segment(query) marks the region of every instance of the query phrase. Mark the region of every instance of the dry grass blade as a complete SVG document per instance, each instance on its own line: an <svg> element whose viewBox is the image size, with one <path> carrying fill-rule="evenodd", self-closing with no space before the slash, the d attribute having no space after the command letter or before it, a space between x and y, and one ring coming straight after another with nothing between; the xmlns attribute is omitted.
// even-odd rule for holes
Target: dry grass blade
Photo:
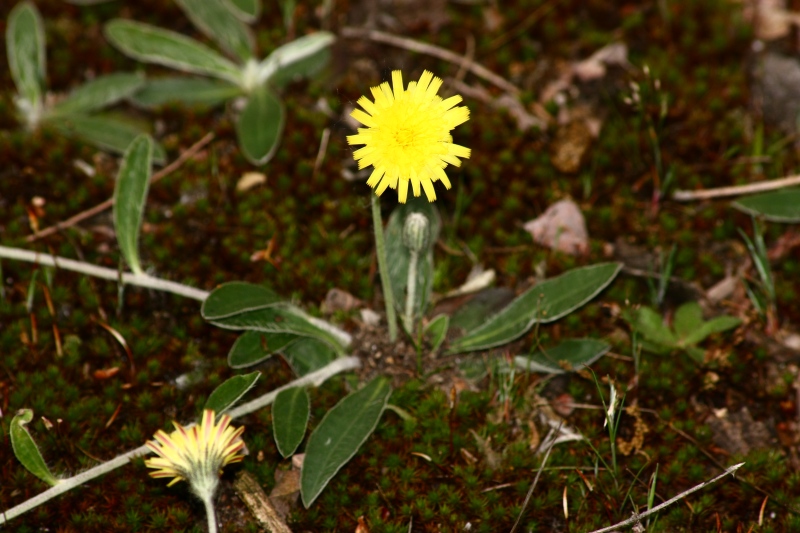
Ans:
<svg viewBox="0 0 800 533"><path fill-rule="evenodd" d="M524 500L519 514L512 528L510 533L514 533L517 529L524 515L540 476L548 460L550 454L558 439L553 436L556 435L560 432L563 421L556 428L552 428L545 439L545 442L550 441L550 443L534 480Z"/></svg>

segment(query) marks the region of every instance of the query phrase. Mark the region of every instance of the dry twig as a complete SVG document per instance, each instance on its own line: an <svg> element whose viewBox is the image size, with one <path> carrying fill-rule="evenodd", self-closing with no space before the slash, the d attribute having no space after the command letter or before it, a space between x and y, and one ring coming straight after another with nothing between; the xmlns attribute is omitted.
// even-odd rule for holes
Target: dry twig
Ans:
<svg viewBox="0 0 800 533"><path fill-rule="evenodd" d="M520 94L520 89L510 82L481 65L462 56L440 47L426 43L376 30L352 27L345 27L341 29L342 37L366 39L410 50L416 52L433 56L466 68L475 75L493 84L499 88L514 95Z"/></svg>
<svg viewBox="0 0 800 533"><path fill-rule="evenodd" d="M114 202L113 198L109 198L103 202L93 207L54 225L34 233L26 238L26 242L33 242L79 223L100 213L113 206ZM187 160L192 157L214 138L214 134L210 132L185 151L174 161L153 175L150 182L152 184L158 181L177 169Z"/></svg>
<svg viewBox="0 0 800 533"><path fill-rule="evenodd" d="M712 479L699 484L656 506L643 513L634 513L630 518L626 520L611 526L593 531L590 533L606 533L614 531L622 527L639 523L642 519L661 510L710 484L714 483L728 474L732 474L738 469L746 463L742 462L728 468L721 474Z"/></svg>
<svg viewBox="0 0 800 533"><path fill-rule="evenodd" d="M759 192L770 191L792 186L800 185L800 175L796 175L778 179L736 186L732 186L696 191L678 190L673 193L672 198L677 201L689 201L716 198L735 196Z"/></svg>

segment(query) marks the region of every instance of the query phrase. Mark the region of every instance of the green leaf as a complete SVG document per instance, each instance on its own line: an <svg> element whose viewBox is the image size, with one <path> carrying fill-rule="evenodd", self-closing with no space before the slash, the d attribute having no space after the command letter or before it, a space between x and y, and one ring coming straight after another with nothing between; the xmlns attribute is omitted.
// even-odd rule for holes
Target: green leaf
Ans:
<svg viewBox="0 0 800 533"><path fill-rule="evenodd" d="M7 57L12 78L19 94L23 98L32 106L36 108L41 108L46 72L45 37L41 16L35 6L31 2L25 1L16 5L10 12L7 23L6 36Z"/></svg>
<svg viewBox="0 0 800 533"><path fill-rule="evenodd" d="M204 301L201 307L201 315L204 319L209 321L226 318L238 314L274 306L283 303L281 299L273 290L262 286L244 282L235 281L222 284L214 289Z"/></svg>
<svg viewBox="0 0 800 533"><path fill-rule="evenodd" d="M147 81L141 89L133 95L133 101L136 105L147 108L157 107L169 103L178 102L189 105L215 106L242 94L241 88L223 80L204 78L176 77L165 77Z"/></svg>
<svg viewBox="0 0 800 533"><path fill-rule="evenodd" d="M10 427L10 438L13 450L15 455L22 465L31 473L51 486L54 486L60 482L50 471L45 462L35 442L25 426L32 420L33 415L33 411L29 409L21 409L16 416L12 419Z"/></svg>
<svg viewBox="0 0 800 533"><path fill-rule="evenodd" d="M449 327L450 318L446 315L439 315L430 321L424 333L430 337L431 347L432 351L436 351L440 348L446 337Z"/></svg>
<svg viewBox="0 0 800 533"><path fill-rule="evenodd" d="M274 438L279 452L285 458L293 454L302 441L305 434L310 412L310 403L307 391L301 387L293 387L282 391L276 396L272 409Z"/></svg>
<svg viewBox="0 0 800 533"><path fill-rule="evenodd" d="M687 337L701 326L704 322L702 309L698 302L687 302L679 307L676 311L673 320L673 329L679 342Z"/></svg>
<svg viewBox="0 0 800 533"><path fill-rule="evenodd" d="M676 336L663 322L662 316L651 307L643 306L632 312L632 324L635 330L642 334L645 339L657 345L672 348L677 347L678 341Z"/></svg>
<svg viewBox="0 0 800 533"><path fill-rule="evenodd" d="M778 222L796 223L800 222L800 189L793 188L753 195L742 198L735 202L733 206L738 209L752 215L761 215L767 220Z"/></svg>
<svg viewBox="0 0 800 533"><path fill-rule="evenodd" d="M181 34L139 22L121 19L114 19L106 24L104 29L107 39L125 54L140 61L154 63L188 72L209 75L230 81L238 85L241 81L240 68L207 46Z"/></svg>
<svg viewBox="0 0 800 533"><path fill-rule="evenodd" d="M602 340L588 339L570 339L565 341L553 348L538 352L529 356L516 356L514 360L516 367L528 371L555 374L565 373L569 369L570 371L579 370L595 362L610 350L610 345Z"/></svg>
<svg viewBox="0 0 800 533"><path fill-rule="evenodd" d="M360 390L349 395L336 404L326 415L310 436L301 473L301 495L304 506L308 508L338 471L353 457L364 442L374 430L385 408L392 390L388 380L379 376Z"/></svg>
<svg viewBox="0 0 800 533"><path fill-rule="evenodd" d="M132 142L124 156L118 173L113 197L114 199L113 215L118 244L121 252L132 271L136 274L142 274L138 248L139 234L150 181L153 146L151 138L145 135L141 135Z"/></svg>
<svg viewBox="0 0 800 533"><path fill-rule="evenodd" d="M274 50L259 66L259 82L264 83L269 81L281 85L297 77L305 77L318 71L326 64L329 57L329 48L336 38L332 33L320 31L300 38L283 45Z"/></svg>
<svg viewBox="0 0 800 533"><path fill-rule="evenodd" d="M441 218L435 205L422 198L412 197L407 203L398 205L389 218L385 231L385 236L387 260L390 282L394 295L396 307L403 312L405 305L410 253L403 241L403 230L406 218L414 212L425 215L429 222L429 236L427 248L419 253L417 272L417 280L414 307L414 314L418 317L423 315L431 294L433 278L433 246L438 239L441 226Z"/></svg>
<svg viewBox="0 0 800 533"><path fill-rule="evenodd" d="M729 316L718 316L706 322L703 322L700 327L696 329L683 339L682 344L687 347L701 342L707 337L715 333L723 332L741 325L741 320L735 317Z"/></svg>
<svg viewBox="0 0 800 533"><path fill-rule="evenodd" d="M218 386L211 394L204 405L204 409L209 409L214 411L218 416L228 410L242 398L252 388L262 373L256 371L248 374L235 376L227 380Z"/></svg>
<svg viewBox="0 0 800 533"><path fill-rule="evenodd" d="M145 79L140 73L116 73L98 77L73 90L64 100L55 105L51 112L53 114L64 114L85 113L96 110L115 103L133 94L144 85Z"/></svg>
<svg viewBox="0 0 800 533"><path fill-rule="evenodd" d="M251 23L256 21L260 15L261 4L260 0L223 0L223 2L232 13L244 22Z"/></svg>
<svg viewBox="0 0 800 533"><path fill-rule="evenodd" d="M249 311L221 318L217 318L209 321L213 324L224 329L261 331L271 333L291 333L303 336L313 337L327 343L339 353L343 353L343 344L342 339L331 331L323 328L316 324L300 310L288 304L282 304L266 308Z"/></svg>
<svg viewBox="0 0 800 533"><path fill-rule="evenodd" d="M705 360L706 350L699 348L695 346L690 346L685 349L686 353L698 364L704 364Z"/></svg>
<svg viewBox="0 0 800 533"><path fill-rule="evenodd" d="M248 27L220 0L175 0L195 26L207 36L215 41L223 50L236 56L245 61L253 56L253 37Z"/></svg>
<svg viewBox="0 0 800 533"><path fill-rule="evenodd" d="M594 298L613 281L622 266L618 263L604 263L587 267L574 269L554 278L541 282L518 297L505 308L488 319L484 324L453 343L449 352L454 353L481 350L505 344L526 333L534 323L546 323L554 321L568 314Z"/></svg>
<svg viewBox="0 0 800 533"><path fill-rule="evenodd" d="M513 291L504 287L490 287L470 296L470 299L462 305L452 314L450 322L450 328L455 331L460 330L464 332L472 331L480 326L485 322L487 317L494 315L508 305L516 297Z"/></svg>
<svg viewBox="0 0 800 533"><path fill-rule="evenodd" d="M268 87L259 87L251 93L244 108L236 120L236 130L240 148L249 161L257 165L265 164L274 154L277 149L284 125L284 110L282 102Z"/></svg>
<svg viewBox="0 0 800 533"><path fill-rule="evenodd" d="M297 335L289 333L271 333L256 331L245 331L235 342L228 355L228 364L231 368L238 369L248 367L262 362L276 353L280 352L292 343L301 338Z"/></svg>
<svg viewBox="0 0 800 533"><path fill-rule="evenodd" d="M140 128L132 124L107 115L94 115L90 116L78 115L61 116L49 117L47 121L66 135L79 138L103 150L124 154L134 139L145 132ZM153 149L153 163L165 163L166 155L161 144L155 143Z"/></svg>
<svg viewBox="0 0 800 533"><path fill-rule="evenodd" d="M282 350L282 354L298 376L302 376L322 368L331 362L336 358L336 354L327 343L321 341L311 337L301 337Z"/></svg>

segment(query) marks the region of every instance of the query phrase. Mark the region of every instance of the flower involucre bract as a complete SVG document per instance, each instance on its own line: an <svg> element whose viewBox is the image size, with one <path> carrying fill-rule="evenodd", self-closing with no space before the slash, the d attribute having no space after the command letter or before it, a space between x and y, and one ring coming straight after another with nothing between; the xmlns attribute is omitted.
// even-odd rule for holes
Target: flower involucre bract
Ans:
<svg viewBox="0 0 800 533"><path fill-rule="evenodd" d="M392 88L387 81L371 90L375 102L364 96L357 101L363 110L357 109L350 113L352 117L367 127L358 129L358 134L347 137L350 145L365 145L353 153L360 169L372 165L374 169L367 182L380 195L389 187L398 190L399 203L406 202L410 182L415 197L421 195L420 187L424 189L429 202L436 199L433 182L439 180L449 189L451 184L443 169L449 164L459 167L461 163L460 158L470 158L470 149L453 143L450 133L454 128L470 119L468 107L455 106L463 100L457 95L444 99L436 95L443 82L428 71L424 71L418 82L410 82L407 89L403 88L401 71L392 71Z"/></svg>
<svg viewBox="0 0 800 533"><path fill-rule="evenodd" d="M225 465L241 461L244 457L241 453L244 443L241 437L245 427L234 428L229 426L231 419L228 415L219 416L219 422L215 424L215 413L211 410L204 410L201 423L187 429L174 421L175 430L170 435L161 429L156 432L154 441L147 441L146 446L159 456L145 461L146 466L157 470L149 474L155 478L174 477L167 486L171 486L181 480L185 480L190 483L192 489L201 499L213 494L217 486L220 473Z"/></svg>

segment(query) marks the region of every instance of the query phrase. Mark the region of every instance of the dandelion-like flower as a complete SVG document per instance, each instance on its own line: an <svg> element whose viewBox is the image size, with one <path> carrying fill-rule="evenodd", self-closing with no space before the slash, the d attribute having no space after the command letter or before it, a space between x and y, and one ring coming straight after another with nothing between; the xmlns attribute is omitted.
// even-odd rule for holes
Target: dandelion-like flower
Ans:
<svg viewBox="0 0 800 533"><path fill-rule="evenodd" d="M422 187L429 201L437 199L432 182L439 180L449 189L452 185L444 171L448 164L460 167L460 158L470 158L470 149L453 143L450 133L454 128L469 119L469 109L463 106L456 106L463 100L458 94L444 100L436 94L443 82L428 71L424 71L418 82L410 82L407 89L403 88L401 71L392 71L392 87L386 82L371 89L374 102L363 95L357 102L364 110L357 109L350 113L352 117L367 127L358 129L358 134L347 137L350 145L365 145L353 154L361 169L372 165L374 169L367 182L380 195L389 187L397 189L399 202L405 204L410 182L415 196L420 196Z"/></svg>
<svg viewBox="0 0 800 533"><path fill-rule="evenodd" d="M221 471L225 465L241 461L244 457L241 453L244 443L241 437L245 427L234 428L229 426L231 419L228 415L220 415L219 422L215 424L215 413L211 410L204 410L200 424L186 428L174 421L175 431L169 434L162 430L157 431L153 441L148 441L145 445L158 456L144 461L147 467L157 469L149 475L155 478L163 478L174 477L167 486L171 486L179 481L186 480L190 485L194 493L204 501L212 497L216 489Z"/></svg>

